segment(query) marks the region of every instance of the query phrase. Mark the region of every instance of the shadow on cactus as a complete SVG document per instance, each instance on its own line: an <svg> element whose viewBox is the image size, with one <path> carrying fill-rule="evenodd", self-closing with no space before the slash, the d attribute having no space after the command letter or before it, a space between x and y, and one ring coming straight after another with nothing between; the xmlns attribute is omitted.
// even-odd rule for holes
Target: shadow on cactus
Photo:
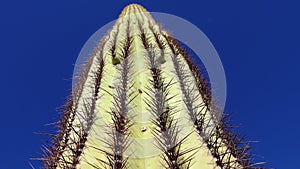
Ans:
<svg viewBox="0 0 300 169"><path fill-rule="evenodd" d="M141 168L158 169L162 168L179 169L185 168L204 169L226 169L263 168L263 163L255 163L250 151L248 142L234 133L227 116L219 112L213 98L208 82L195 62L189 55L179 42L160 26L144 8L136 4L132 4L125 8L111 30L102 39L86 62L79 76L74 79L76 82L71 95L64 107L63 113L57 126L58 132L51 140L50 144L43 149L44 155L40 160L44 163L44 168L81 169L103 168L120 169Z"/></svg>

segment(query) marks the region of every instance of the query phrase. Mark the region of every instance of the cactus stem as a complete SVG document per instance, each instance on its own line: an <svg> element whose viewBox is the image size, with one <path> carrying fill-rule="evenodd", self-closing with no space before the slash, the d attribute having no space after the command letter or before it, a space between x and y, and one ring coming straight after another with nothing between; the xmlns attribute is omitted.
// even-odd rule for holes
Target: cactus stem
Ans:
<svg viewBox="0 0 300 169"><path fill-rule="evenodd" d="M211 90L207 81L184 47L158 24L155 21L147 10L136 4L125 7L113 27L97 46L85 65L80 75L75 78L76 84L73 89L70 97L64 107L63 114L57 126L59 132L55 135L50 135L52 139L49 147L43 147L44 157L39 158L47 169L74 169L78 168L87 169L97 168L112 169L151 168L182 169L247 169L262 168L262 163L254 163L249 144L245 139L235 132L228 116L218 111L213 99Z"/></svg>

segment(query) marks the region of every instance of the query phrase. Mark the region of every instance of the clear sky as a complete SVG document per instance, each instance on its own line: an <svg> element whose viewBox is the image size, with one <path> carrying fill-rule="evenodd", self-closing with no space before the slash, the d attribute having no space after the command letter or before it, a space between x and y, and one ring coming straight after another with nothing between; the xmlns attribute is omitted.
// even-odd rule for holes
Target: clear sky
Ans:
<svg viewBox="0 0 300 169"><path fill-rule="evenodd" d="M298 169L300 148L298 144L300 139L299 122L300 116L299 103L300 93L299 89L300 83L299 75L300 71L300 49L299 45L300 33L300 19L299 2L288 0L284 1L272 0L238 0L220 1L160 0L135 1L123 0L91 0L87 1L79 0L54 0L50 1L32 0L12 0L0 2L0 21L1 81L0 85L1 93L0 101L1 111L0 169L23 169L30 168L28 164L29 158L39 157L40 149L42 142L47 137L33 133L38 131L53 132L53 128L45 125L56 121L58 116L56 109L63 104L70 91L73 66L81 48L87 39L104 24L117 18L124 6L136 2L141 4L150 11L169 13L183 18L198 26L208 37L212 42L219 54L226 72L228 89L226 113L234 112L234 122L243 126L238 130L248 136L249 140L260 141L253 144L254 152L258 155L258 159L267 162L267 167L283 169ZM33 161L34 166L38 168L40 164Z"/></svg>

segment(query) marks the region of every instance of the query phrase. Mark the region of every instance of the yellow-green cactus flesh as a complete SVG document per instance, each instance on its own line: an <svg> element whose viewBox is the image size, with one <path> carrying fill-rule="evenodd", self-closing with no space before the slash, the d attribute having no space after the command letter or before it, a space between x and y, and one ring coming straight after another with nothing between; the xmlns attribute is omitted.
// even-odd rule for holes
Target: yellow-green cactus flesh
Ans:
<svg viewBox="0 0 300 169"><path fill-rule="evenodd" d="M179 169L183 168L198 169L209 169L226 168L230 169L243 168L254 168L253 164L244 155L238 139L228 131L224 122L216 118L217 114L213 109L210 93L204 79L188 55L173 38L154 21L149 12L139 5L133 4L125 8L109 33L101 41L85 66L84 70L78 79L70 99L66 105L65 113L59 126L59 133L55 138L52 147L46 149L46 155L44 160L45 168L52 168L63 169L67 168L90 169L97 168L126 169L157 169L166 168Z"/></svg>

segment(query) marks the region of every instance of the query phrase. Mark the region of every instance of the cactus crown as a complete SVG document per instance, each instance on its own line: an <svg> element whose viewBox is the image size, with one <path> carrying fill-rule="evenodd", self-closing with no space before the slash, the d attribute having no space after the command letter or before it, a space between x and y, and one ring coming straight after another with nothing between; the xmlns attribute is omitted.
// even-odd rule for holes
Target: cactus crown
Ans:
<svg viewBox="0 0 300 169"><path fill-rule="evenodd" d="M228 123L226 116L219 114L213 103L210 89L200 70L180 44L156 23L148 12L141 5L133 4L125 8L109 33L102 39L85 65L81 75L76 78L77 82L69 99L66 104L58 126L59 132L54 136L50 145L43 150L45 154L42 160L46 168L80 168L84 169L97 168L123 169L128 168L168 168L172 169L193 168L213 169L218 168L226 169L247 168L262 168L260 164L252 162L252 157L248 150L248 143L232 132L232 128Z"/></svg>

